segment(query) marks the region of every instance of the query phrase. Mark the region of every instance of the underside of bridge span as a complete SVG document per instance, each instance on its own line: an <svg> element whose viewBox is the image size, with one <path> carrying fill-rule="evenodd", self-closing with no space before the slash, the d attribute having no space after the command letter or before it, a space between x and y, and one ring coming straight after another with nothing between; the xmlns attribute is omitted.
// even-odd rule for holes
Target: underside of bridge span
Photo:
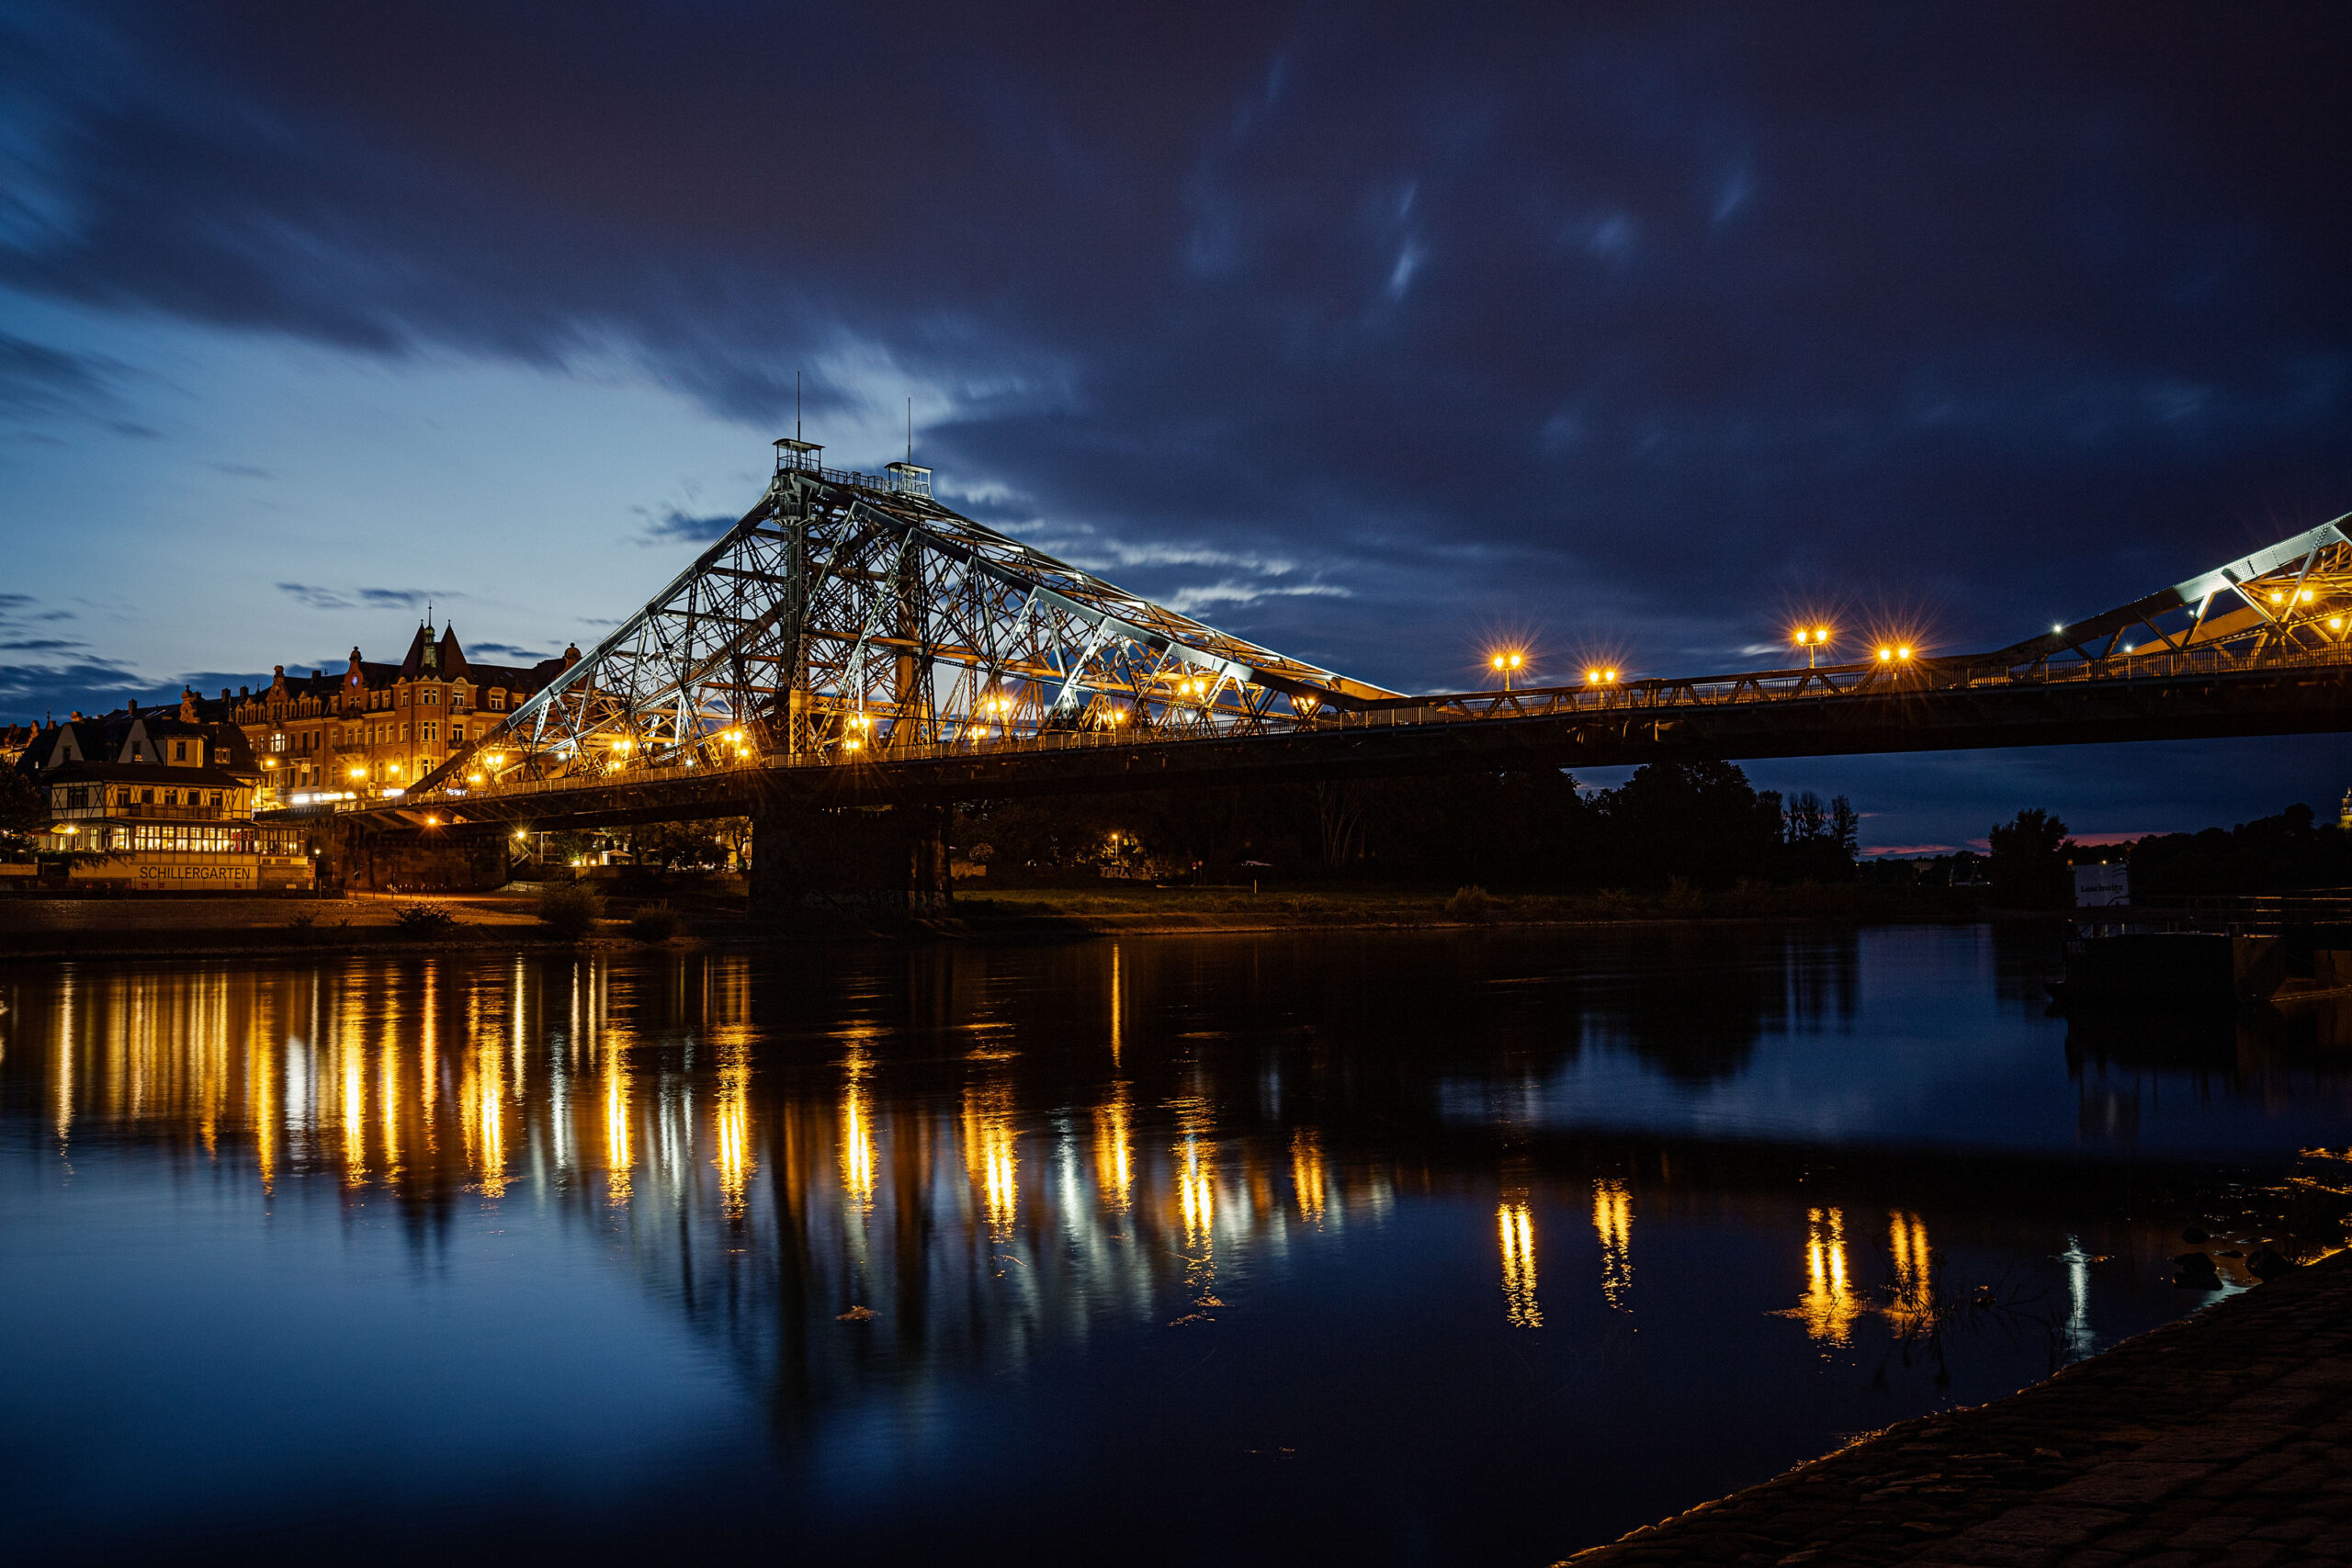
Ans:
<svg viewBox="0 0 2352 1568"><path fill-rule="evenodd" d="M388 847L334 856L356 868L387 865L409 886L432 886L425 865L439 842L452 876L490 874L470 842L505 840L512 829L583 829L741 816L753 819L753 905L944 907L947 897L945 826L956 802L1189 787L1242 786L1543 768L1588 769L1653 762L1847 755L2352 731L2352 663L2133 682L1946 689L1925 686L1799 702L1662 706L1446 722L1398 707L1395 720L1254 737L1201 738L1155 744L975 751L841 767L751 767L465 799L429 825L369 812L330 818L335 835L356 847L380 840Z"/></svg>
<svg viewBox="0 0 2352 1568"><path fill-rule="evenodd" d="M948 509L931 494L929 470L900 463L873 476L825 468L814 446L781 441L773 484L739 524L587 657L396 799L374 802L318 823L331 862L356 886L480 879L512 832L741 816L753 818L754 904L764 909L854 904L928 908L946 900L944 824L957 801L1472 772L2278 735L2352 730L2352 543L2339 519L2109 611L1982 655L1950 657L1882 646L1849 662L1808 667L1685 679L1625 679L1598 670L1575 685L1407 696L1294 659L1162 607Z"/></svg>

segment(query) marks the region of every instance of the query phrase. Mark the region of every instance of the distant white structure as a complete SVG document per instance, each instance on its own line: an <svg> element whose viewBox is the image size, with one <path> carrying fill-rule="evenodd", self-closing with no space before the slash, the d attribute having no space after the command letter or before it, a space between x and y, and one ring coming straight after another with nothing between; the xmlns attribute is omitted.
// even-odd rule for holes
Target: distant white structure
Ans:
<svg viewBox="0 0 2352 1568"><path fill-rule="evenodd" d="M2125 863L2074 865L2075 903L2076 908L2105 908L2128 906L2129 902L2129 868Z"/></svg>

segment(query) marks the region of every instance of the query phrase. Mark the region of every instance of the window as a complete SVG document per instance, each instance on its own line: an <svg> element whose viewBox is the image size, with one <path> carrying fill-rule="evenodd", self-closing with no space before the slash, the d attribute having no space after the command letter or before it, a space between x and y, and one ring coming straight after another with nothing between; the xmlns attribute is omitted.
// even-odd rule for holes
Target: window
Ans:
<svg viewBox="0 0 2352 1568"><path fill-rule="evenodd" d="M270 738L270 749L273 752L283 753L287 749L287 736L281 731L273 734Z"/></svg>
<svg viewBox="0 0 2352 1568"><path fill-rule="evenodd" d="M438 705L439 702L440 693L437 688L427 687L423 694L423 700L426 705Z"/></svg>
<svg viewBox="0 0 2352 1568"><path fill-rule="evenodd" d="M209 796L209 805L217 810L223 806L223 791L212 791Z"/></svg>
<svg viewBox="0 0 2352 1568"><path fill-rule="evenodd" d="M503 708L505 694L503 689L493 689L487 694L489 706L493 710Z"/></svg>
<svg viewBox="0 0 2352 1568"><path fill-rule="evenodd" d="M64 788L63 807L68 808L86 808L89 804L89 790L87 785L69 785Z"/></svg>
<svg viewBox="0 0 2352 1568"><path fill-rule="evenodd" d="M131 803L133 792L126 787L116 791L116 804L120 805L128 805Z"/></svg>
<svg viewBox="0 0 2352 1568"><path fill-rule="evenodd" d="M409 739L410 725L404 724L400 727L401 732L400 739L402 743L406 743Z"/></svg>
<svg viewBox="0 0 2352 1568"><path fill-rule="evenodd" d="M433 723L427 723L422 726L422 733L421 738L424 741L432 742L437 740L438 726Z"/></svg>
<svg viewBox="0 0 2352 1568"><path fill-rule="evenodd" d="M187 743L184 740L174 741L174 761L184 762L187 760Z"/></svg>
<svg viewBox="0 0 2352 1568"><path fill-rule="evenodd" d="M465 727L461 725L452 725L450 731L450 738L453 744L463 742L466 738Z"/></svg>
<svg viewBox="0 0 2352 1568"><path fill-rule="evenodd" d="M178 791L167 788L164 793L163 804L166 806L176 806L178 802Z"/></svg>

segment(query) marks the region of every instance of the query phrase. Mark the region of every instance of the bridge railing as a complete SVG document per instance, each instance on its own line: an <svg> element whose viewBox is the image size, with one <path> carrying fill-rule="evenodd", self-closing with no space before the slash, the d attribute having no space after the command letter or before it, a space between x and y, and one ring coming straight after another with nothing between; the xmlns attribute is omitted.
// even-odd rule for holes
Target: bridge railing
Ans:
<svg viewBox="0 0 2352 1568"><path fill-rule="evenodd" d="M1340 722L1379 725L1551 716L1565 713L1816 700L1920 692L2154 680L2277 669L2352 666L2352 645L2334 643L2322 648L2278 649L2242 654L2219 644L2178 651L2161 648L2091 660L2044 660L2020 666L1996 661L1924 660L1692 678L1644 680L1618 685L1584 685L1453 694L1385 703L1363 714L1344 715Z"/></svg>
<svg viewBox="0 0 2352 1568"><path fill-rule="evenodd" d="M1781 704L2018 686L2127 682L2269 670L2352 667L2352 648L2336 643L2324 649L2233 654L2223 647L2136 651L2095 660L2044 661L2020 667L1993 662L1926 660L1674 680L1445 695L1390 702L1359 710L1324 709L1291 721L1290 733L1319 733L1670 710L1748 704ZM1134 750L1228 739L1191 727L1142 727L899 743L877 736L854 755L830 751L647 761L548 778L498 780L448 796L502 799L654 780L679 784L741 773L1074 750Z"/></svg>

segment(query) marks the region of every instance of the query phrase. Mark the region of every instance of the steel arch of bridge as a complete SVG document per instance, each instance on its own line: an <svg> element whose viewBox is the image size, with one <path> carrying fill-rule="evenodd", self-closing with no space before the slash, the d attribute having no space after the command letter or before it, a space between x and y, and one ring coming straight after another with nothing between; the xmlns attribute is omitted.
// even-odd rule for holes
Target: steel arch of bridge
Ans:
<svg viewBox="0 0 2352 1568"><path fill-rule="evenodd" d="M776 474L759 503L673 581L578 663L408 792L412 798L451 785L503 780L601 779L621 772L723 765L748 758L841 761L961 742L1091 732L1107 737L1248 736L1292 728L1327 710L1397 695L1284 656L1146 600L944 506L930 495L927 471L899 463L872 476L821 468L811 446L780 442Z"/></svg>
<svg viewBox="0 0 2352 1568"><path fill-rule="evenodd" d="M2241 691L2268 734L2298 722L2278 705L2311 706L2304 728L2342 728L2331 696L2291 694L2300 676L2352 677L2352 539L2340 518L2120 607L1984 654L1440 695L1402 696L1288 658L1161 607L942 506L929 495L926 471L898 464L875 477L824 468L797 443L785 443L772 486L739 524L586 658L390 807L403 814L446 800L457 817L559 814L571 793L736 797L724 777L844 775L860 782L988 774L988 759L1042 773L1102 774L1104 752L1197 743L1272 742L1268 759L1299 742L1543 721L1591 738L1644 725L1654 741L1685 720L1734 708L1788 709L1785 728L1821 736L1807 750L1934 749L1965 744L1970 718L1907 743L1897 729L1858 746L1836 742L1847 706L1884 730L1886 715L1928 703L1948 716L1973 697L2007 702L2030 692L2124 693L2200 682L2196 733L2232 732L2210 709ZM1734 746L1722 755L1793 754L1787 740L1745 721L1697 727ZM2063 717L2024 731L1981 708L1983 745L2065 739ZM2088 737L2159 739L2165 724L2152 717L2144 734Z"/></svg>

